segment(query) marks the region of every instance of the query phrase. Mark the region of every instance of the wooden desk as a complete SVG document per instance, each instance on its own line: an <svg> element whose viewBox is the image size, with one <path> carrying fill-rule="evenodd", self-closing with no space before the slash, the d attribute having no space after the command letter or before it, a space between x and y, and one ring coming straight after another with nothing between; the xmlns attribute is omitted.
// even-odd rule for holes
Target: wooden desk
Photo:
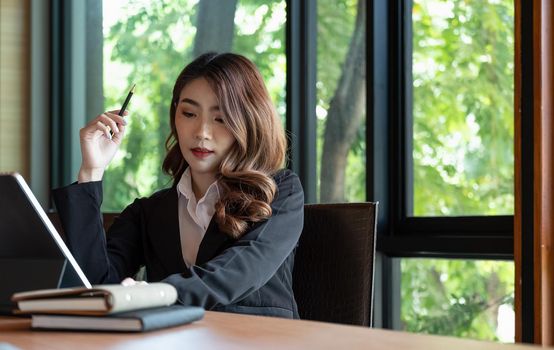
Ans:
<svg viewBox="0 0 554 350"><path fill-rule="evenodd" d="M214 312L207 312L204 320L188 325L149 333L129 334L77 332L29 331L30 319L0 318L0 342L7 342L22 349L76 349L80 350L93 349L130 349L134 350L147 349L264 349L373 349L386 350L409 349L432 350L476 349L485 350L521 350L541 349L540 347L521 345L510 345L446 337L415 334L402 332L351 326L336 325L325 323L251 316Z"/></svg>

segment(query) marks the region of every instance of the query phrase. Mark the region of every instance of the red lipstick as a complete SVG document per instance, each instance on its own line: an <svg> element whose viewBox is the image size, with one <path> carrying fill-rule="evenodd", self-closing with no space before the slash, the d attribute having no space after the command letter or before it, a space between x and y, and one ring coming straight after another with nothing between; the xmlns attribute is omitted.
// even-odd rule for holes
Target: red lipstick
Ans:
<svg viewBox="0 0 554 350"><path fill-rule="evenodd" d="M207 157L214 153L214 152L208 149L204 148L196 147L197 148L192 148L191 151L195 157L200 158L202 159Z"/></svg>

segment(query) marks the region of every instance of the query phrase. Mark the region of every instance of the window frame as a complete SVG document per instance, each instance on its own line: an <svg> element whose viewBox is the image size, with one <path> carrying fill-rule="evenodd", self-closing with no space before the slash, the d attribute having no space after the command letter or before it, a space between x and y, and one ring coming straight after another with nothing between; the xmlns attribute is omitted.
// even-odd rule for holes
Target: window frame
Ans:
<svg viewBox="0 0 554 350"><path fill-rule="evenodd" d="M390 116L392 120L390 149L393 155L390 169L392 182L390 196L391 228L387 238L381 241L380 249L392 255L401 256L418 256L451 258L458 257L468 257L482 259L513 259L513 215L485 216L458 216L420 217L408 216L413 201L411 197L413 193L412 128L412 74L411 70L412 60L412 19L411 14L412 0L404 0L390 3L391 23L391 29L390 62ZM417 242L425 241L423 245Z"/></svg>
<svg viewBox="0 0 554 350"><path fill-rule="evenodd" d="M370 0L368 8L368 39L367 58L368 62L367 129L367 200L380 200L378 228L376 282L382 286L376 289L375 302L383 305L376 309L376 326L400 330L400 258L419 257L454 259L514 260L514 215L449 217L411 217L407 215L411 201L408 196L412 170L411 153L412 140L411 89L411 33L412 23L411 14L412 0L402 0L391 2L384 0ZM525 315L525 323L533 320L532 311ZM532 278L525 288L532 291ZM521 21L516 10L515 21ZM517 6L531 6L518 4L520 0L515 0ZM533 310L531 301L527 308Z"/></svg>
<svg viewBox="0 0 554 350"><path fill-rule="evenodd" d="M316 148L317 130L316 106L317 102L316 80L317 62L317 0L306 0L302 1L286 0L287 13L286 26L286 57L287 63L286 80L286 131L289 138L289 166L299 177L304 189L305 203L317 203L317 152Z"/></svg>

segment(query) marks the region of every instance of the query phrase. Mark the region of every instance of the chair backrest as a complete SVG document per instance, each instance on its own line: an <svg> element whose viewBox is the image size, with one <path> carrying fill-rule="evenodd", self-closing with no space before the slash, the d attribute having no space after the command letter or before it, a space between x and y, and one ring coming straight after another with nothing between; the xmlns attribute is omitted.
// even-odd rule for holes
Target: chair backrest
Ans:
<svg viewBox="0 0 554 350"><path fill-rule="evenodd" d="M377 203L342 203L338 204L318 204L304 205L304 227L295 256L293 276L293 287L301 319L367 326L372 326L373 286L377 207Z"/></svg>

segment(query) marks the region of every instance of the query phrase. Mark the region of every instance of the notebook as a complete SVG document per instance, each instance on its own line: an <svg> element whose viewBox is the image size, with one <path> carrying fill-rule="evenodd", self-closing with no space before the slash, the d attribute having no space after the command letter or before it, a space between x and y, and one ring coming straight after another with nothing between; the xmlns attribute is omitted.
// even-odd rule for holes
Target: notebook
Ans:
<svg viewBox="0 0 554 350"><path fill-rule="evenodd" d="M44 315L38 314L32 316L32 329L46 329L69 330L92 331L127 332L143 332L186 324L202 319L204 315L204 309L200 307L175 305L131 311L100 316L70 315Z"/></svg>
<svg viewBox="0 0 554 350"><path fill-rule="evenodd" d="M0 314L11 314L14 305L10 299L13 293L30 290L80 286L91 289L91 285L82 271L59 234L40 205L22 176L17 173L0 173L0 275L2 280L0 284Z"/></svg>

